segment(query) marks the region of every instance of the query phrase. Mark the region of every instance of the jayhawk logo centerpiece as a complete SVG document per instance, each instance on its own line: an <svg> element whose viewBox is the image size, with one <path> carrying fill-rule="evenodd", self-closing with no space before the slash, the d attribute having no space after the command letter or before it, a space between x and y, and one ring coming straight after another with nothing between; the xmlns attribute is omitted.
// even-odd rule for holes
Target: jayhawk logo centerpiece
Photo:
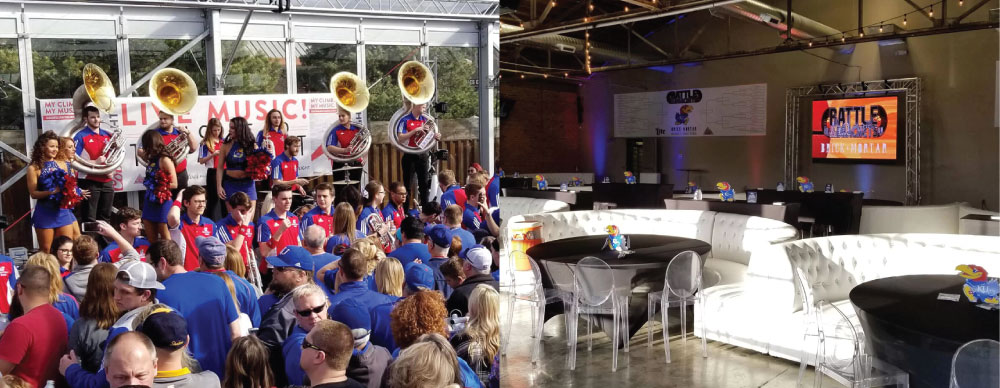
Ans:
<svg viewBox="0 0 1000 388"><path fill-rule="evenodd" d="M504 172L502 168L498 168L498 170L496 174L497 177L503 178L504 176Z"/></svg>
<svg viewBox="0 0 1000 388"><path fill-rule="evenodd" d="M967 280L963 286L963 293L968 299L972 303L982 302L995 305L999 304L998 295L1000 292L1000 286L997 279L988 279L987 272L983 267L976 265L958 265L955 270L961 271L959 275Z"/></svg>
<svg viewBox="0 0 1000 388"><path fill-rule="evenodd" d="M606 228L606 232L608 233L608 237L605 243L605 247L613 251L624 252L627 248L624 239L616 225L608 225Z"/></svg>
<svg viewBox="0 0 1000 388"><path fill-rule="evenodd" d="M735 195L734 191L731 186L728 182L718 182L716 186L720 191L719 195L721 200L725 202L733 202L735 199Z"/></svg>
<svg viewBox="0 0 1000 388"><path fill-rule="evenodd" d="M801 192L812 192L814 191L813 187L813 183L808 178L804 176L796 177L796 182L798 182L799 190Z"/></svg>
<svg viewBox="0 0 1000 388"><path fill-rule="evenodd" d="M539 190L546 190L547 188L547 182L544 177L544 176L540 175L536 175L535 178L536 184L536 188Z"/></svg>
<svg viewBox="0 0 1000 388"><path fill-rule="evenodd" d="M634 184L636 183L636 179L634 175L631 171L626 171L624 172L625 180L626 184Z"/></svg>
<svg viewBox="0 0 1000 388"><path fill-rule="evenodd" d="M682 105L679 110L675 115L675 125L685 125L689 123L689 114L693 111L693 107L690 105Z"/></svg>
<svg viewBox="0 0 1000 388"><path fill-rule="evenodd" d="M572 186L577 187L582 186L583 182L582 181L579 177L574 176L570 181L570 186Z"/></svg>
<svg viewBox="0 0 1000 388"><path fill-rule="evenodd" d="M695 192L699 189L696 183L692 181L691 181L687 183L686 193L690 194Z"/></svg>

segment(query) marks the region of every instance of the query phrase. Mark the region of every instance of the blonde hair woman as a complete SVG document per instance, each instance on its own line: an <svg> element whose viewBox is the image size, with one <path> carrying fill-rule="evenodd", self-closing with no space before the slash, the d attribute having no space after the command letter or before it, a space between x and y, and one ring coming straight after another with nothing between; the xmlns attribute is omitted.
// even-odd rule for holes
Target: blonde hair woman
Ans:
<svg viewBox="0 0 1000 388"><path fill-rule="evenodd" d="M468 310L468 324L465 330L451 339L451 343L460 358L464 360L473 368L484 385L488 384L489 374L493 358L497 354L500 344L499 321L499 293L489 285L481 284L474 289L470 296Z"/></svg>
<svg viewBox="0 0 1000 388"><path fill-rule="evenodd" d="M444 337L436 333L423 335L413 344L401 351L396 359L391 365L388 372L387 387L392 388L423 388L460 387L461 380L455 352Z"/></svg>
<svg viewBox="0 0 1000 388"><path fill-rule="evenodd" d="M58 310L74 320L79 319L79 305L77 300L71 295L63 292L64 286L60 272L58 261L54 255L42 252L38 252L30 257L25 265L25 269L32 266L36 266L44 268L48 274L50 279L49 284L49 303Z"/></svg>
<svg viewBox="0 0 1000 388"><path fill-rule="evenodd" d="M377 265L375 272L375 280L378 292L387 295L397 297L402 297L402 289L405 278L405 274L402 265L396 258L391 257L387 257Z"/></svg>

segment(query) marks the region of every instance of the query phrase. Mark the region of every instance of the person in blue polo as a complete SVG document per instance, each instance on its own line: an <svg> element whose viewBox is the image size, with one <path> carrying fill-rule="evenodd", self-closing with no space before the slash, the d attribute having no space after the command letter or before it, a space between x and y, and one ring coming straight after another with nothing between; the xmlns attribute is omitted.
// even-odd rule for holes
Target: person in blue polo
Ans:
<svg viewBox="0 0 1000 388"><path fill-rule="evenodd" d="M314 270L313 256L305 249L299 246L291 245L283 248L277 256L267 257L266 262L274 267L273 276L270 287L277 297L275 303L268 303L265 310L265 303L261 302L261 307L264 312L257 336L269 348L269 363L275 376L275 385L279 387L287 385L287 380L282 353L283 344L291 334L296 324L296 315L293 297L295 291L311 283ZM263 296L259 301L265 301Z"/></svg>
<svg viewBox="0 0 1000 388"><path fill-rule="evenodd" d="M358 301L369 309L382 304L389 303L393 300L389 297L372 290L363 280L367 273L367 261L362 252L357 249L352 248L347 250L339 261L339 269L336 274L340 281L339 291L330 298L330 307L331 309L344 300L351 299Z"/></svg>
<svg viewBox="0 0 1000 388"><path fill-rule="evenodd" d="M308 284L297 289L292 295L296 323L290 335L285 341L282 348L282 352L284 360L284 370L288 378L289 385L299 386L304 384L305 374L300 364L303 341L308 333L313 329L318 322L329 319L327 310L328 302L325 292L314 284Z"/></svg>
<svg viewBox="0 0 1000 388"><path fill-rule="evenodd" d="M239 276L232 271L225 268L224 264L227 252L225 243L215 237L197 237L196 242L202 265L197 271L216 275L228 283L233 283L233 288L229 291L238 304L239 311L248 318L251 326L245 327L246 321L241 326L241 333L245 333L252 327L258 327L261 319L261 313L257 302L258 294L248 280Z"/></svg>
<svg viewBox="0 0 1000 388"><path fill-rule="evenodd" d="M376 306L371 311L371 333L370 341L374 344L384 347L391 352L395 351L398 347L394 340L391 329L391 319L390 315L396 303L421 290L433 290L435 284L433 270L426 265L418 263L412 263L404 268L405 272L403 292L403 298L393 303L388 303Z"/></svg>
<svg viewBox="0 0 1000 388"><path fill-rule="evenodd" d="M435 285L433 289L442 292L446 300L451 295L452 289L445 280L440 268L448 259L448 253L452 242L453 232L447 227L443 225L428 226L425 232L428 240L427 244L431 258L425 262L433 271Z"/></svg>
<svg viewBox="0 0 1000 388"><path fill-rule="evenodd" d="M419 259L423 263L427 263L431 256L423 240L424 236L423 223L418 219L411 217L407 217L400 223L400 228L403 240L403 244L398 248L388 254L387 256L396 258L404 267L415 260Z"/></svg>

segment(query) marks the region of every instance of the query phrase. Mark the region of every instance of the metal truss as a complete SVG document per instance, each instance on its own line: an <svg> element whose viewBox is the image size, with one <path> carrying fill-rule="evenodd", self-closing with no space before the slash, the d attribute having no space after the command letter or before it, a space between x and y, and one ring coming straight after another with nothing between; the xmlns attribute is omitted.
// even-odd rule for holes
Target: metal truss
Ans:
<svg viewBox="0 0 1000 388"><path fill-rule="evenodd" d="M281 0L291 2L284 12L295 13L317 13L321 14L342 13L394 16L450 16L480 19L498 17L500 5L498 0ZM278 0L103 0L86 2L86 3L122 6L155 6L252 10L265 11L269 10L278 11ZM61 3L72 4L72 1L61 1Z"/></svg>
<svg viewBox="0 0 1000 388"><path fill-rule="evenodd" d="M800 157L800 125L801 101L807 97L854 96L858 97L881 92L905 92L905 205L919 205L921 200L920 189L920 104L921 84L919 78L905 78L885 80L809 86L787 89L786 94L784 173L783 179L786 187L794 187L794 179L798 176Z"/></svg>

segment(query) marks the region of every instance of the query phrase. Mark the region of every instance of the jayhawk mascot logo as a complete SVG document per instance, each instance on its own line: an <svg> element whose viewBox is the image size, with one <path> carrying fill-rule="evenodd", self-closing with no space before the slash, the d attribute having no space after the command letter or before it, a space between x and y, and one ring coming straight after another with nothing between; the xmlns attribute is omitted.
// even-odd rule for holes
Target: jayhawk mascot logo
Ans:
<svg viewBox="0 0 1000 388"><path fill-rule="evenodd" d="M572 186L577 187L582 186L583 182L582 181L579 177L573 176L570 182L571 187Z"/></svg>
<svg viewBox="0 0 1000 388"><path fill-rule="evenodd" d="M606 232L608 233L608 237L605 246L609 248L614 251L621 251L625 250L623 238L617 226L615 225L608 225L606 228Z"/></svg>
<svg viewBox="0 0 1000 388"><path fill-rule="evenodd" d="M696 183L692 181L691 181L687 183L686 193L690 194L695 192L699 189Z"/></svg>
<svg viewBox="0 0 1000 388"><path fill-rule="evenodd" d="M733 202L735 199L735 195L734 191L731 186L728 182L717 182L716 188L720 190L720 194L719 195L721 200L725 202Z"/></svg>
<svg viewBox="0 0 1000 388"><path fill-rule="evenodd" d="M796 178L796 182L798 182L799 190L801 192L810 192L810 193L814 191L813 184L807 177L801 176Z"/></svg>
<svg viewBox="0 0 1000 388"><path fill-rule="evenodd" d="M625 180L626 184L634 184L636 183L636 179L634 175L631 171L626 171L624 172Z"/></svg>
<svg viewBox="0 0 1000 388"><path fill-rule="evenodd" d="M679 110L675 115L675 125L685 125L689 123L689 114L693 111L693 107L690 105L682 105Z"/></svg>
<svg viewBox="0 0 1000 388"><path fill-rule="evenodd" d="M536 184L536 188L539 190L546 190L547 188L547 182L543 176L541 175L536 175L535 178Z"/></svg>
<svg viewBox="0 0 1000 388"><path fill-rule="evenodd" d="M1000 292L1000 286L997 279L988 279L986 270L982 267L977 265L958 265L955 270L961 271L960 276L966 279L963 289L963 294L967 297L970 302L976 303L980 301L991 304L999 304L998 295Z"/></svg>

